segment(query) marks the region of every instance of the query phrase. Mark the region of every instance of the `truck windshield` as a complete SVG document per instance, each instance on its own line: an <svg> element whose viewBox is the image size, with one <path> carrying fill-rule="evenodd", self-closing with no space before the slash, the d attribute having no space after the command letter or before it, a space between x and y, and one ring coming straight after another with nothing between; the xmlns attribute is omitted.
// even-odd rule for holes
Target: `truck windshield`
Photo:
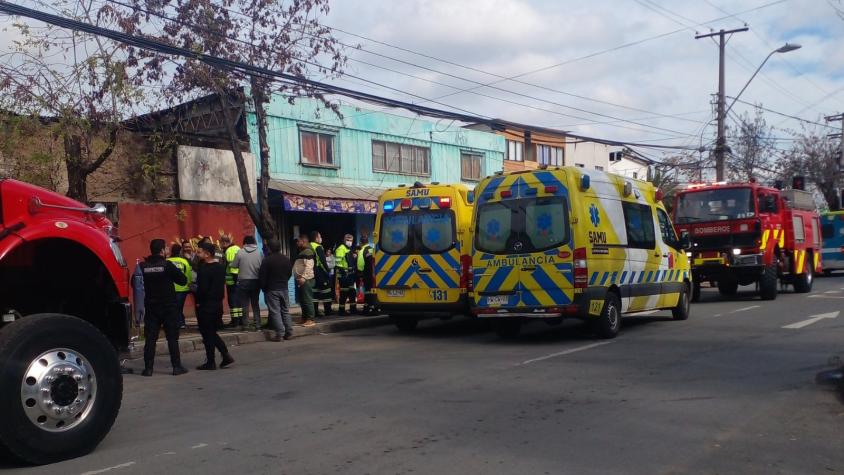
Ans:
<svg viewBox="0 0 844 475"><path fill-rule="evenodd" d="M476 246L478 250L496 254L537 252L556 247L569 241L568 213L567 204L562 197L550 197L545 198L512 200L485 204L480 207L478 211L476 237Z"/></svg>
<svg viewBox="0 0 844 475"><path fill-rule="evenodd" d="M383 214L379 239L379 246L381 250L389 254L423 254L442 253L451 249L455 242L455 234L454 213L450 210L441 210L439 211L416 211L387 214Z"/></svg>
<svg viewBox="0 0 844 475"><path fill-rule="evenodd" d="M675 222L684 223L753 218L756 214L752 192L751 188L723 188L688 192L680 195L675 212Z"/></svg>

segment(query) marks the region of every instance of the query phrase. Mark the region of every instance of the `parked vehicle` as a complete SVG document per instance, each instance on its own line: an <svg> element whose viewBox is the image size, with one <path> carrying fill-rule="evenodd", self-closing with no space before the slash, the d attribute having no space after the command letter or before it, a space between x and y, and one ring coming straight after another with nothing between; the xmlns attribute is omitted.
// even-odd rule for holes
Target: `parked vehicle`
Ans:
<svg viewBox="0 0 844 475"><path fill-rule="evenodd" d="M828 275L837 270L844 270L844 211L832 211L821 214L821 232L823 241L822 250L822 260L824 273Z"/></svg>
<svg viewBox="0 0 844 475"><path fill-rule="evenodd" d="M796 292L805 293L811 291L815 273L821 270L820 222L811 193L799 190L781 190L756 183L713 183L692 185L676 193L674 212L674 219L680 232L689 233L692 244L689 254L692 264L694 288L693 301L699 300L701 282L709 282L717 287L722 295L734 295L739 285L757 284L762 300L774 300L778 293L778 282L793 285Z"/></svg>
<svg viewBox="0 0 844 475"><path fill-rule="evenodd" d="M420 318L431 317L447 318L456 314L468 314L468 297L471 285L472 196L473 192L463 184L436 184L424 185L417 182L413 187L400 187L388 190L380 197L374 237L377 244L375 252L375 292L380 310L390 315L400 330L409 331L415 329Z"/></svg>
<svg viewBox="0 0 844 475"><path fill-rule="evenodd" d="M122 393L122 377L117 351L128 346L130 309L128 302L128 273L103 205L91 208L68 198L28 184L3 178L0 183L2 222L0 232L0 305L3 309L0 330L0 451L29 463L42 464L80 456L92 451L109 431L120 409Z"/></svg>
<svg viewBox="0 0 844 475"><path fill-rule="evenodd" d="M491 319L501 337L515 337L526 319L540 319L553 324L569 317L587 320L601 338L614 338L619 331L623 313L671 308L675 319L684 320L690 315L691 275L682 240L677 236L657 190L651 183L573 166L496 175L482 180L476 189L475 232L473 259L474 288L473 311L478 317Z"/></svg>

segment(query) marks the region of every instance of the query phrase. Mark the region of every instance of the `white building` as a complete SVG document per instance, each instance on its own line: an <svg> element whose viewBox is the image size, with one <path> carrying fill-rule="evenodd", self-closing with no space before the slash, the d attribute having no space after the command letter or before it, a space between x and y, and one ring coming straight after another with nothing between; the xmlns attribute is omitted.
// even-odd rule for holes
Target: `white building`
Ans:
<svg viewBox="0 0 844 475"><path fill-rule="evenodd" d="M566 149L565 165L570 166L575 166L592 170L611 171L610 166L610 152L618 151L618 147L592 142L583 142L575 141L567 144Z"/></svg>
<svg viewBox="0 0 844 475"><path fill-rule="evenodd" d="M611 161L608 170L612 173L631 178L643 180L648 180L650 176L650 170L653 162L643 158L627 153L620 152L616 155L614 155L615 160Z"/></svg>

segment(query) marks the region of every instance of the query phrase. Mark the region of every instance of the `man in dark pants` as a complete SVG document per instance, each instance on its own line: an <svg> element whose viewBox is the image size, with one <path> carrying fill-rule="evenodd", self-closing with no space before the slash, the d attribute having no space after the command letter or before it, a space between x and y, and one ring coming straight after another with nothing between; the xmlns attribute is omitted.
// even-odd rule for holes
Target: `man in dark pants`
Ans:
<svg viewBox="0 0 844 475"><path fill-rule="evenodd" d="M275 239L270 239L266 242L270 253L263 260L259 272L260 285L264 293L266 303L268 308L269 318L275 328L275 335L271 341L291 340L293 327L288 304L288 283L292 274L292 265L290 259L280 252L280 242Z"/></svg>
<svg viewBox="0 0 844 475"><path fill-rule="evenodd" d="M226 282L226 267L215 258L215 246L210 243L201 243L197 254L203 262L198 272L196 296L197 304L197 317L199 330L201 334L206 353L206 363L196 368L200 370L216 370L215 349L222 354L221 368L225 368L234 362L225 344L217 333L217 327L222 316Z"/></svg>
<svg viewBox="0 0 844 475"><path fill-rule="evenodd" d="M188 372L181 364L178 342L179 334L176 301L175 285L187 285L187 277L173 263L166 260L165 252L166 244L163 239L155 239L150 242L150 254L140 265L143 276L145 295L144 301L145 311L145 341L144 356L145 368L142 373L143 376L152 376L155 356L156 344L161 327L163 326L168 345L171 360L173 375L180 375Z"/></svg>

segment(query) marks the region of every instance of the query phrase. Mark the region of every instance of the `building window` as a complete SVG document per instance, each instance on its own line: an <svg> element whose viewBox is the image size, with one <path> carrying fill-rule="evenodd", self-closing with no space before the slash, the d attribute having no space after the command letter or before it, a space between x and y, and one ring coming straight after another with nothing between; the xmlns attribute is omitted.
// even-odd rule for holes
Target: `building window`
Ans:
<svg viewBox="0 0 844 475"><path fill-rule="evenodd" d="M335 135L302 130L300 134L301 159L300 164L310 166L336 167L335 152Z"/></svg>
<svg viewBox="0 0 844 475"><path fill-rule="evenodd" d="M585 165L581 163L575 163L575 166L581 168L585 168Z"/></svg>
<svg viewBox="0 0 844 475"><path fill-rule="evenodd" d="M537 162L541 165L556 166L563 166L564 162L564 148L538 144L536 147Z"/></svg>
<svg viewBox="0 0 844 475"><path fill-rule="evenodd" d="M602 166L595 166L595 169L599 171L604 171L604 167Z"/></svg>
<svg viewBox="0 0 844 475"><path fill-rule="evenodd" d="M396 143L372 140L372 166L374 171L419 176L430 176L430 151L428 148Z"/></svg>
<svg viewBox="0 0 844 475"><path fill-rule="evenodd" d="M523 150L524 152L524 143L522 142L511 140L506 140L507 150L506 160L520 162L524 161Z"/></svg>
<svg viewBox="0 0 844 475"><path fill-rule="evenodd" d="M632 178L634 179L638 179L638 174L637 172L633 172L632 174Z"/></svg>
<svg viewBox="0 0 844 475"><path fill-rule="evenodd" d="M479 181L482 177L482 162L484 157L482 154L467 152L461 152L461 179L468 181Z"/></svg>

